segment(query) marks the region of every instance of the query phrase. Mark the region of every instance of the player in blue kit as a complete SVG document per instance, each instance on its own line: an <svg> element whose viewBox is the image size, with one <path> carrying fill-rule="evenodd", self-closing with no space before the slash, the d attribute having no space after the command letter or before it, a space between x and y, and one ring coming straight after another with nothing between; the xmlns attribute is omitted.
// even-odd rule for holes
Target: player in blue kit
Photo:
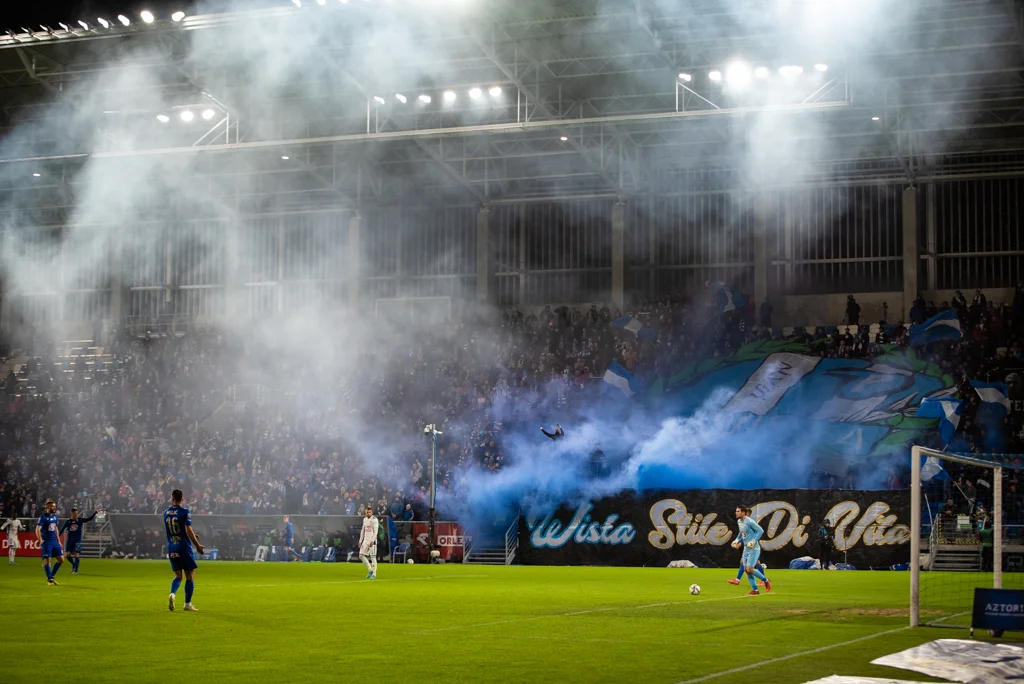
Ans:
<svg viewBox="0 0 1024 684"><path fill-rule="evenodd" d="M64 560L64 553L59 540L59 528L55 502L48 499L45 503L45 512L39 519L36 531L37 539L40 543L41 553L48 582L52 586L56 586L57 582L53 580ZM51 567L52 558L56 558L56 563Z"/></svg>
<svg viewBox="0 0 1024 684"><path fill-rule="evenodd" d="M294 551L293 547L294 543L294 533L293 526L287 514L283 519L285 525L282 537L282 545L284 553L284 561L290 561L290 556L294 555L299 562L301 562L301 558L298 553Z"/></svg>
<svg viewBox="0 0 1024 684"><path fill-rule="evenodd" d="M738 535L732 545L735 549L743 548L742 563L751 587L750 595L759 595L756 579L763 582L767 592L771 593L771 583L761 571L757 570L761 548L760 540L764 533L762 528L749 517L752 510L742 505L736 507L736 515L738 522Z"/></svg>
<svg viewBox="0 0 1024 684"><path fill-rule="evenodd" d="M72 574L78 575L80 564L81 541L84 529L84 524L93 520L99 511L95 508L93 514L84 518L79 518L77 508L71 508L71 516L60 529L60 535L67 534L64 543L64 547L72 565Z"/></svg>
<svg viewBox="0 0 1024 684"><path fill-rule="evenodd" d="M185 576L185 611L198 612L191 602L194 590L194 573L197 568L197 563L193 554L193 545L200 555L204 554L204 549L192 528L190 511L183 506L183 492L176 488L172 493L172 505L164 511L163 518L167 539L168 557L175 577L171 584L171 589L168 599L168 607L171 612L175 610L175 595Z"/></svg>

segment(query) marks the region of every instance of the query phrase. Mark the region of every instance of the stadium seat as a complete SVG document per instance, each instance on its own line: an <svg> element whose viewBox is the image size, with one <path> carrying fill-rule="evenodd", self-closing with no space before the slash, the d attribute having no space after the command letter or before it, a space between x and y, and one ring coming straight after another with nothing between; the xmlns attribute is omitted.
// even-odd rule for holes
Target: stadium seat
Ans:
<svg viewBox="0 0 1024 684"><path fill-rule="evenodd" d="M403 542L396 548L392 550L391 561L392 563L399 562L406 562L411 545L407 542ZM401 561L397 560L400 555Z"/></svg>
<svg viewBox="0 0 1024 684"><path fill-rule="evenodd" d="M281 547L277 546L271 546L270 554L269 555L268 560L272 562L280 561L282 558Z"/></svg>
<svg viewBox="0 0 1024 684"><path fill-rule="evenodd" d="M327 549L322 558L322 562L336 562L336 549L332 547Z"/></svg>
<svg viewBox="0 0 1024 684"><path fill-rule="evenodd" d="M309 559L313 562L322 562L328 547L322 545L314 548Z"/></svg>

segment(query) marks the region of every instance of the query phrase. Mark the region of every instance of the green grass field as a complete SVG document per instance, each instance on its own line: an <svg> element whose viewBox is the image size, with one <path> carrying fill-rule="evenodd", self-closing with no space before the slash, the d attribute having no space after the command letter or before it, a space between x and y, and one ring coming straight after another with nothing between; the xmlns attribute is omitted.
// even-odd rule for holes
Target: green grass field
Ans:
<svg viewBox="0 0 1024 684"><path fill-rule="evenodd" d="M178 593L178 611L165 608L171 574L166 561L82 561L82 575L71 576L69 563L61 568L58 587L49 587L38 561L21 559L18 566L0 565L0 618L9 646L0 657L0 683L38 682L57 674L83 682L250 682L254 681L511 682L730 682L801 683L832 674L884 676L925 681L925 677L869 665L871 659L937 638L966 638L966 631L907 629L907 573L773 571L774 593L746 598L747 587L728 586L729 570L699 570L398 565L380 564L378 581L365 581L359 564L201 563L194 602L200 613L183 613L184 589ZM700 597L691 597L686 590L694 582L703 586Z"/></svg>

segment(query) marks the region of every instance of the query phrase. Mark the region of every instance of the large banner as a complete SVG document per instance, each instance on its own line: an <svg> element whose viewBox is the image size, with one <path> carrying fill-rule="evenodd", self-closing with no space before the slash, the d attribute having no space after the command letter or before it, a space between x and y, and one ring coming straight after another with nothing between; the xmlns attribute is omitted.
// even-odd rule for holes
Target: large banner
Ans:
<svg viewBox="0 0 1024 684"><path fill-rule="evenodd" d="M447 562L462 562L464 554L464 532L459 524L450 522L435 522L435 549L441 553L439 557ZM429 524L425 522L415 522L413 526L413 555L416 560L426 562L429 558Z"/></svg>
<svg viewBox="0 0 1024 684"><path fill-rule="evenodd" d="M762 540L762 559L771 567L786 567L792 559L804 556L819 557L818 530L825 518L833 522L835 530L835 548L832 553L833 562L848 562L860 568L885 567L909 560L910 522L910 491L730 490L695 490L682 492L655 492L627 493L595 502L585 501L577 505L520 517L520 551L523 564L568 565L665 566L673 560L688 560L700 566L730 567L739 565L740 552L730 546L736 535L735 507L739 504L752 506L754 519L766 531Z"/></svg>
<svg viewBox="0 0 1024 684"><path fill-rule="evenodd" d="M37 557L41 557L41 545L34 532L20 532L18 536L20 547L16 552L18 556ZM9 538L7 533L0 533L0 555L6 558L9 548Z"/></svg>

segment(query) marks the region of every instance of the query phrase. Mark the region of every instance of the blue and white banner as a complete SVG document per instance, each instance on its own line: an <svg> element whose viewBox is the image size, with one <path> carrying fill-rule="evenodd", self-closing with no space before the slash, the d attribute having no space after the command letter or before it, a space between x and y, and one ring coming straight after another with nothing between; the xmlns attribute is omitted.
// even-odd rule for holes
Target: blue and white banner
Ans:
<svg viewBox="0 0 1024 684"><path fill-rule="evenodd" d="M631 374L617 362L613 360L610 364L603 378L604 382L619 390L627 397L631 397L639 392L643 391L643 383Z"/></svg>
<svg viewBox="0 0 1024 684"><path fill-rule="evenodd" d="M982 408L1004 416L1008 413L1011 405L1008 396L1008 390L1006 385L1002 382L988 383L971 379L970 383L975 390L982 402Z"/></svg>
<svg viewBox="0 0 1024 684"><path fill-rule="evenodd" d="M637 319L631 316L623 316L612 321L610 326L619 328L632 333L641 339L649 340L656 337L656 331L652 328L645 326Z"/></svg>
<svg viewBox="0 0 1024 684"><path fill-rule="evenodd" d="M947 309L924 322L910 328L910 342L912 346L921 346L944 340L961 340L961 327L955 309Z"/></svg>
<svg viewBox="0 0 1024 684"><path fill-rule="evenodd" d="M740 292L731 289L721 282L713 281L709 281L705 284L708 288L716 292L716 304L719 310L724 313L742 308L746 306L746 299Z"/></svg>
<svg viewBox="0 0 1024 684"><path fill-rule="evenodd" d="M946 443L952 442L959 426L962 406L961 402L954 398L924 398L917 410L917 415L921 417L939 419L939 431L942 438Z"/></svg>

